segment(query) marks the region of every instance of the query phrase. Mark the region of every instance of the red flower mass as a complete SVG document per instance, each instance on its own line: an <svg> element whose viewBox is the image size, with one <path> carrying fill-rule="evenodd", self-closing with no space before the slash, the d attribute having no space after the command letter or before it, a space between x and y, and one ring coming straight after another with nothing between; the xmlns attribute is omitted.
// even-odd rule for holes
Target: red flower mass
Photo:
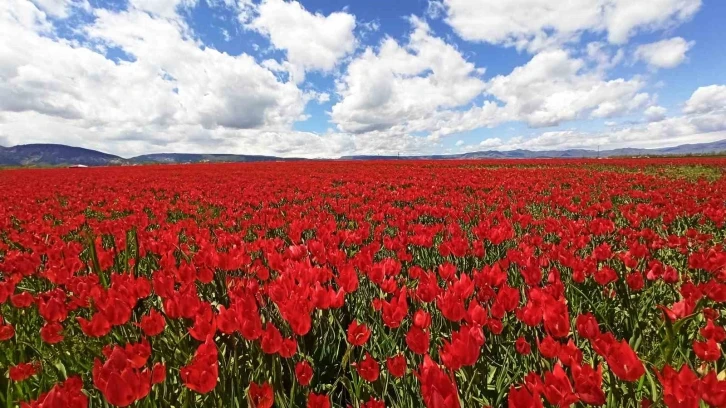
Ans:
<svg viewBox="0 0 726 408"><path fill-rule="evenodd" d="M481 406L529 407L586 405L599 407L617 399L618 406L726 407L723 343L726 339L726 177L721 176L726 160L717 158L587 160L305 162L92 168L80 172L63 169L0 171L0 366L13 383L2 401L25 408L76 408L95 406L226 404L267 408L274 405L311 407L358 406L369 408L409 405L442 408Z"/></svg>

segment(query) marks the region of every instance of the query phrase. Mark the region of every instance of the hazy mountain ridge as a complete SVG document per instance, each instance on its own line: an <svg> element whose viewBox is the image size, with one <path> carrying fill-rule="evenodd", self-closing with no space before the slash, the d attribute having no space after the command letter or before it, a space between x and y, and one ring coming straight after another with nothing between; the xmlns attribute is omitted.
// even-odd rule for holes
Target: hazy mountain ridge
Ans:
<svg viewBox="0 0 726 408"><path fill-rule="evenodd" d="M28 144L9 147L0 147L0 165L7 166L50 166L80 164L81 165L91 166L114 165L125 164L127 160L118 156L113 155L89 149L58 144Z"/></svg>
<svg viewBox="0 0 726 408"><path fill-rule="evenodd" d="M537 151L521 149L506 151L489 150L447 155L411 156L374 156L370 155L344 156L340 159L357 160L380 159L481 159L485 158L492 159L541 158L585 158L652 155L671 155L702 154L726 152L726 139L709 143L687 144L670 147L653 149L635 148L624 148L596 151L598 150L578 149L552 150Z"/></svg>
<svg viewBox="0 0 726 408"><path fill-rule="evenodd" d="M303 160L294 158L282 158L274 156L254 155L217 154L173 153L161 153L157 154L149 154L134 157L128 160L133 163L190 163L213 162L247 162L276 161Z"/></svg>
<svg viewBox="0 0 726 408"><path fill-rule="evenodd" d="M164 163L170 164L211 162L215 163L228 162L260 162L306 160L299 158L285 158L273 156L255 155L176 153L147 154L126 159L121 157L89 149L58 144L28 144L9 147L0 147L0 166L50 166L73 165L98 166ZM508 151L489 150L448 155L399 156L393 155L386 156L366 155L342 156L340 160L410 160L497 159L564 158L584 158L630 156L704 154L726 152L726 139L709 143L687 144L670 147L654 149L626 148L599 151L584 149L575 149L536 151L520 149Z"/></svg>

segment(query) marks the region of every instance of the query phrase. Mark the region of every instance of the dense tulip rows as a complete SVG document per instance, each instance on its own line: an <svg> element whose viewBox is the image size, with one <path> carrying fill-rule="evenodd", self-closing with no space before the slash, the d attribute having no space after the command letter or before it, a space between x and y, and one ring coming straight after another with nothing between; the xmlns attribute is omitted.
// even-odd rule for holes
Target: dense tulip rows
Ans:
<svg viewBox="0 0 726 408"><path fill-rule="evenodd" d="M722 347L726 336L726 177L679 178L697 167L719 175L726 162L719 159L563 161L314 162L1 171L0 182L0 405L53 408L97 406L178 407L489 407L598 406L621 407L726 407L726 361Z"/></svg>

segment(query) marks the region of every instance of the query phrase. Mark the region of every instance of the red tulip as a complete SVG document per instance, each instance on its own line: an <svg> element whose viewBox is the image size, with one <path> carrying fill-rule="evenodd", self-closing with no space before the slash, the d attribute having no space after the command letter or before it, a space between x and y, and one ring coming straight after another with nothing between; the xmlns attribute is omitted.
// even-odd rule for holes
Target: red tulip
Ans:
<svg viewBox="0 0 726 408"><path fill-rule="evenodd" d="M711 362L720 360L721 354L721 349L720 344L713 339L710 339L704 342L700 341L693 341L693 349L696 355L702 360Z"/></svg>
<svg viewBox="0 0 726 408"><path fill-rule="evenodd" d="M274 395L273 390L269 383L266 382L259 386L257 383L251 382L249 388L248 392L248 396L252 408L272 408L274 401Z"/></svg>
<svg viewBox="0 0 726 408"><path fill-rule="evenodd" d="M151 373L149 369L141 369L146 363L150 353L150 349L146 343L129 344L124 348L117 346L105 350L106 361L102 363L99 359L95 360L92 374L94 385L103 395L108 402L114 405L124 407L147 396L151 387Z"/></svg>
<svg viewBox="0 0 726 408"><path fill-rule="evenodd" d="M347 339L350 344L354 346L361 346L365 344L368 340L371 334L370 330L363 324L359 324L355 319L348 327L347 335Z"/></svg>
<svg viewBox="0 0 726 408"><path fill-rule="evenodd" d="M417 376L421 385L421 392L426 408L460 408L458 393L455 382L452 377L447 376L433 360L427 354L422 364L419 368Z"/></svg>
<svg viewBox="0 0 726 408"><path fill-rule="evenodd" d="M543 392L547 400L550 404L562 407L568 407L579 400L579 399L574 393L570 382L561 365L557 364L552 372L545 372Z"/></svg>
<svg viewBox="0 0 726 408"><path fill-rule="evenodd" d="M282 346L283 339L279 330L271 323L267 323L266 328L262 335L261 346L264 353L269 354L275 354L279 352Z"/></svg>
<svg viewBox="0 0 726 408"><path fill-rule="evenodd" d="M83 384L80 377L73 376L68 378L65 382L54 385L49 391L40 395L37 400L20 404L24 408L88 408L88 397L82 392Z"/></svg>
<svg viewBox="0 0 726 408"><path fill-rule="evenodd" d="M676 371L667 364L660 373L655 372L663 388L663 400L668 408L673 408L690 407L695 408L699 407L699 402L701 398L703 385L696 375L690 369L687 365L683 365L679 371Z"/></svg>
<svg viewBox="0 0 726 408"><path fill-rule="evenodd" d="M164 330L166 323L164 318L162 314L155 309L151 309L148 315L143 316L139 325L144 332L148 336L155 336L161 334Z"/></svg>
<svg viewBox="0 0 726 408"><path fill-rule="evenodd" d="M21 363L17 365L10 367L9 372L9 376L11 380L18 382L23 381L33 376L40 372L40 364L36 362L34 363Z"/></svg>
<svg viewBox="0 0 726 408"><path fill-rule="evenodd" d="M158 363L153 366L152 370L151 383L154 384L159 384L164 382L166 378L166 367L163 363Z"/></svg>
<svg viewBox="0 0 726 408"><path fill-rule="evenodd" d="M530 345L526 340L525 338L521 337L520 337L516 340L515 345L515 349L519 354L526 355L530 354L531 350L531 346Z"/></svg>
<svg viewBox="0 0 726 408"><path fill-rule="evenodd" d="M431 315L423 310L419 309L414 313L413 322L415 326L421 329L427 329L431 324Z"/></svg>
<svg viewBox="0 0 726 408"><path fill-rule="evenodd" d="M15 332L14 328L12 325L8 324L2 324L2 319L0 316L0 341L5 341L10 339L14 336Z"/></svg>
<svg viewBox="0 0 726 408"><path fill-rule="evenodd" d="M10 296L11 303L14 307L19 308L28 308L33 304L34 300L33 295L28 292L21 292L21 293Z"/></svg>
<svg viewBox="0 0 726 408"><path fill-rule="evenodd" d="M509 390L508 399L508 408L542 408L543 406L541 399L537 393L531 393L528 389L524 388L517 389L512 385Z"/></svg>
<svg viewBox="0 0 726 408"><path fill-rule="evenodd" d="M400 354L393 357L389 357L386 362L389 373L395 377L399 378L404 376L406 371L407 363L405 357Z"/></svg>
<svg viewBox="0 0 726 408"><path fill-rule="evenodd" d="M378 379L379 375L379 364L367 351L363 359L355 365L355 367L359 375L364 379L369 382L374 382Z"/></svg>
<svg viewBox="0 0 726 408"><path fill-rule="evenodd" d="M361 403L361 408L385 408L385 406L384 402L371 397L368 401L362 404Z"/></svg>
<svg viewBox="0 0 726 408"><path fill-rule="evenodd" d="M429 333L418 327L412 326L409 330L405 338L406 343L409 349L415 353L420 354L426 354L429 349Z"/></svg>
<svg viewBox="0 0 726 408"><path fill-rule="evenodd" d="M298 382L303 386L309 385L312 379L313 375L313 369L307 361L301 361L296 364L295 369L295 374Z"/></svg>
<svg viewBox="0 0 726 408"><path fill-rule="evenodd" d="M50 344L55 344L61 342L64 338L63 333L62 335L63 327L58 323L54 322L52 323L46 323L40 330L40 336L43 342Z"/></svg>
<svg viewBox="0 0 726 408"><path fill-rule="evenodd" d="M84 318L80 317L76 318L80 326L83 333L90 337L100 337L104 336L109 333L111 329L111 325L105 315L101 313L97 313L92 316L90 321Z"/></svg>
<svg viewBox="0 0 726 408"><path fill-rule="evenodd" d="M584 313L586 314L579 315L576 320L576 328L578 333L582 338L590 340L595 338L600 335L600 331L598 323L594 316L590 313Z"/></svg>
<svg viewBox="0 0 726 408"><path fill-rule="evenodd" d="M180 369L180 376L185 385L189 388L199 393L204 394L212 391L216 386L218 378L218 353L216 345L210 335L205 342L199 346L192 359L191 363L185 366Z"/></svg>
<svg viewBox="0 0 726 408"><path fill-rule="evenodd" d="M606 397L602 389L602 369L599 364L596 371L591 366L587 365L582 366L578 364L574 364L571 368L574 381L576 394L583 403L596 406L604 405L606 401Z"/></svg>
<svg viewBox="0 0 726 408"><path fill-rule="evenodd" d="M310 393L308 397L306 408L331 408L330 398L326 395Z"/></svg>
<svg viewBox="0 0 726 408"><path fill-rule="evenodd" d="M611 371L619 378L626 381L635 381L645 374L645 368L635 352L632 349L625 340L612 344L605 356L606 360Z"/></svg>
<svg viewBox="0 0 726 408"><path fill-rule="evenodd" d="M543 357L552 359L559 355L561 345L553 338L547 335L541 342L538 342L538 348L540 353Z"/></svg>

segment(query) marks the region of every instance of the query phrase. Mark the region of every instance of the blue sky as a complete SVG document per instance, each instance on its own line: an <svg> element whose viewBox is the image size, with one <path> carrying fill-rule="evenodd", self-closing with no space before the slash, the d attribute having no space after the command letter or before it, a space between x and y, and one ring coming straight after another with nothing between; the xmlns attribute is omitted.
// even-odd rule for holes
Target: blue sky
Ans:
<svg viewBox="0 0 726 408"><path fill-rule="evenodd" d="M454 153L478 150L641 147L654 147L726 139L726 50L723 45L726 2L718 0L584 0L571 4L541 0L405 0L401 1L171 0L6 0L0 6L0 145L39 142L80 145L126 156L151 152L229 152L315 157L334 157L351 154L396 154Z"/></svg>

